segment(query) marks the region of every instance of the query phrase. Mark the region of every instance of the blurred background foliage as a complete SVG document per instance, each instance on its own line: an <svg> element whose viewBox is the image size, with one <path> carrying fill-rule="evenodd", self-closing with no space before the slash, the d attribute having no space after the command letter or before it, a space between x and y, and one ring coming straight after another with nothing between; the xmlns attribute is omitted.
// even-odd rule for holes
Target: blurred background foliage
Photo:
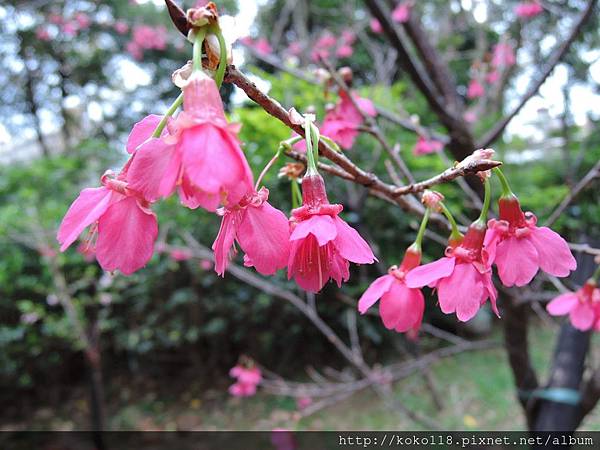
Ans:
<svg viewBox="0 0 600 450"><path fill-rule="evenodd" d="M218 278L208 262L195 259L179 261L167 252L158 252L147 267L130 277L106 273L74 248L60 254L53 236L68 206L82 187L97 185L106 168L118 168L126 158L123 146L130 127L148 113L162 113L177 94L169 75L190 57L190 45L173 29L163 6L149 1L5 1L0 8L0 62L0 111L4 137L0 157L0 392L3 405L20 398L55 404L85 378L80 344L59 302L50 260L57 261L71 290L78 316L88 330L96 330L103 357L106 384L114 391L131 377L198 379L207 385L227 386L226 372L244 353L280 375L295 377L308 365L344 366L327 343L294 308L231 278ZM584 127L574 122L568 97L562 115L551 122L542 110L537 127L543 138L534 140L516 134L494 146L506 166L506 172L525 206L544 220L573 184L600 158L599 116L590 114ZM298 39L315 39L327 30L337 35L353 23L361 35L352 57L337 62L354 68L356 90L384 108L419 116L421 123L441 131L425 104L398 68L381 76L366 43L381 48L384 40L368 31L369 16L359 1L311 0L300 11L306 15L300 28L290 19L272 45L277 52ZM361 188L327 177L330 200L345 204L344 217L371 241L381 262L381 267L354 267L350 282L341 290L355 300L382 268L398 263L404 249L415 238L416 219L372 197L361 203ZM453 10L454 1L416 2L427 27L438 27L433 35L440 48L450 52L453 72L463 90L468 82L473 53L482 40L489 46L503 33L520 28L510 13L516 1L489 2L488 21L475 27L468 9ZM290 130L224 85L223 91L232 119L243 124L240 137L256 177ZM320 118L335 94L245 56L244 70L263 80L272 96L301 111L314 106ZM162 239L172 245L186 246L180 232L189 231L201 242L210 247L219 227L219 218L206 212L186 210L173 197L156 205ZM588 189L562 216L555 227L572 242L599 237L600 197L598 189ZM599 37L597 17L590 22L565 64L568 87L583 83L598 92L598 84L589 75L590 59L586 53L597 47ZM358 320L369 362L395 358L404 338L386 330L376 316ZM443 170L447 164L437 155L415 158L411 151L417 135L382 121L386 137L401 146L402 155L419 180ZM529 23L523 43L524 60L534 63L547 53L545 40L559 24L555 13ZM320 312L325 321L344 336L347 304L339 300L338 289L330 284L317 299ZM538 69L527 63L515 71L504 95L474 125L476 131L486 130L520 89L521 77ZM166 44L162 49L145 49L140 59L131 53L132 29L141 24L165 28ZM353 160L388 179L382 158L376 158L378 143L370 136L362 134L350 152ZM269 38L273 23L287 3L282 0L262 2L250 34ZM291 207L289 182L272 170L265 180L272 203L287 212ZM475 218L476 212L466 207L463 193L455 183L439 187L453 211ZM52 25L51 17L73 18L84 13L91 23L68 36L63 25ZM452 330L456 323L427 307L427 319ZM575 13L582 1L548 1L560 11ZM426 259L442 253L443 247L430 240L425 245ZM220 10L235 15L239 9L236 1L218 2ZM302 69L312 66L306 53L295 62ZM276 281L295 289L280 272ZM117 32L114 24L123 21L128 31ZM40 39L40 29L46 29L50 39Z"/></svg>

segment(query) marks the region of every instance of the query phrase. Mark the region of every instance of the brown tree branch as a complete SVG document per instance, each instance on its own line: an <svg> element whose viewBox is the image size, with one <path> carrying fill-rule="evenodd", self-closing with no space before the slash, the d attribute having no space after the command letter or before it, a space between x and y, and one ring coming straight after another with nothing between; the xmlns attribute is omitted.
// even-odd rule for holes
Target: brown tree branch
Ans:
<svg viewBox="0 0 600 450"><path fill-rule="evenodd" d="M523 107L538 91L547 78L552 72L556 66L564 57L579 34L583 26L592 15L593 10L598 0L590 0L583 12L573 27L566 40L559 45L552 53L542 70L538 79L533 82L516 107L506 116L493 126L491 130L479 141L478 147L483 148L487 147L493 143L497 139L498 139L512 119L518 114Z"/></svg>

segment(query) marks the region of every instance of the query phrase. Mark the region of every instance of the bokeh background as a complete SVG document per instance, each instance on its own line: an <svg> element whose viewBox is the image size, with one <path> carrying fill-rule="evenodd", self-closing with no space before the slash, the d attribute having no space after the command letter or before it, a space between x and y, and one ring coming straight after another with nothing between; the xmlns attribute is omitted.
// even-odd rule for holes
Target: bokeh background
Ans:
<svg viewBox="0 0 600 450"><path fill-rule="evenodd" d="M240 399L228 395L229 371L243 354L255 360L266 372L294 381L310 381L315 372L343 378L352 376L344 359L295 307L229 276L217 277L208 258L191 257L186 232L209 248L220 225L218 216L182 208L174 197L157 204L161 244L148 266L130 277L106 273L82 251L59 253L54 237L62 216L81 188L97 185L102 172L125 162L124 143L133 124L149 113L161 114L178 94L170 74L191 57L191 47L172 25L161 1L7 1L0 6L0 275L0 429L82 430L91 427L98 404L102 404L107 429L167 430L274 429L405 429L419 427L402 413L388 410L376 394L366 389L307 415L296 398L259 391L255 397ZM352 316L368 363L400 363L449 344L439 329L458 338L490 342L487 348L433 360L392 386L394 397L413 410L434 418L447 429L523 429L525 425L502 344L501 323L485 308L466 326L440 313L429 296L425 320L436 332L423 331L416 343L384 328L377 316L355 316L356 300L377 274L376 268L354 268L350 282L340 289L331 284L315 299L321 318L346 340ZM355 89L382 107L404 117L418 116L421 124L443 131L398 64L395 52L369 27L370 15L361 2L353 0L239 1L218 1L220 13L237 17L236 35L252 37L234 46L234 62L283 105L303 111L313 106L319 118L336 97L298 74L311 78L317 66L310 55L316 41L329 31L337 37L350 28L358 37L349 56L332 56L333 65L353 68ZM494 146L522 203L543 220L600 157L599 111L600 59L598 20L595 14L563 61ZM515 101L541 69L543 60L566 33L585 2L576 0L544 0L545 13L524 24L514 16L515 0L426 0L415 5L432 37L447 59L464 96L476 62L483 61L492 44L507 36L518 46L517 62L496 94L470 103L477 117L472 126L476 135L489 128ZM331 199L345 205L345 217L371 242L383 266L395 264L414 237L419 220L343 181L327 178ZM221 90L231 119L243 124L240 136L255 176L291 132L226 83ZM600 200L597 182L574 201L554 226L571 242L599 246ZM541 281L537 286L530 336L533 362L542 375L547 373L559 322L546 316L543 305L557 291ZM379 123L389 141L400 144L401 154L419 180L440 172L449 162L436 154L418 158L411 154L417 135L383 120ZM375 157L379 143L369 135L361 135L351 151L352 159L387 177L383 158ZM265 178L273 202L285 212L291 208L289 182L273 171ZM474 218L458 185L439 186L452 210ZM594 268L590 255L578 254L581 269L564 284L577 288ZM425 250L429 260L443 251L443 245L428 239ZM589 416L584 427L600 431L600 413ZM263 60L268 54L290 70L278 70ZM274 282L298 293L280 272ZM599 357L594 346L591 361ZM72 308L64 308L66 296Z"/></svg>

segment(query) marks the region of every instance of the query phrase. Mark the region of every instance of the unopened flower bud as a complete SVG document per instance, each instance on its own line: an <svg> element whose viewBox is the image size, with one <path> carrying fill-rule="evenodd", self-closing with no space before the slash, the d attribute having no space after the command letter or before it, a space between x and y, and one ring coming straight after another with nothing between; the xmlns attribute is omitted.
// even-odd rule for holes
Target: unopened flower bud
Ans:
<svg viewBox="0 0 600 450"><path fill-rule="evenodd" d="M444 196L440 193L436 191L430 190L425 190L422 196L421 200L424 205L432 210L439 213L442 209L440 202L444 200Z"/></svg>

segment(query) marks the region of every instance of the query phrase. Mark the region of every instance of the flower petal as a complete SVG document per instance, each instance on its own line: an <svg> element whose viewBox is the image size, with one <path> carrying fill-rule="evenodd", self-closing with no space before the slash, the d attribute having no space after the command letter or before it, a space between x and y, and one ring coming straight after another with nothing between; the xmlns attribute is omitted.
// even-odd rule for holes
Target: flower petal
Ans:
<svg viewBox="0 0 600 450"><path fill-rule="evenodd" d="M367 310L377 302L389 289L395 278L391 275L385 275L374 280L364 293L363 293L358 302L358 309L361 314L365 314Z"/></svg>
<svg viewBox="0 0 600 450"><path fill-rule="evenodd" d="M151 114L135 124L129 135L126 146L127 152L131 154L143 143L150 138L161 120L163 116Z"/></svg>
<svg viewBox="0 0 600 450"><path fill-rule="evenodd" d="M593 308L591 304L587 302L577 302L573 308L570 312L570 320L572 325L577 329L582 331L586 331L590 329L594 322L595 317Z"/></svg>
<svg viewBox="0 0 600 450"><path fill-rule="evenodd" d="M323 246L328 242L333 240L337 235L337 229L334 221L329 215L314 215L308 219L298 222L291 233L290 240L293 241L304 239L311 233L317 240L319 246Z"/></svg>
<svg viewBox="0 0 600 450"><path fill-rule="evenodd" d="M551 301L547 304L546 309L549 314L553 316L559 316L568 314L575 306L579 301L579 300L576 294L572 292L568 292L558 296Z"/></svg>
<svg viewBox="0 0 600 450"><path fill-rule="evenodd" d="M552 275L562 277L568 276L571 271L576 269L577 264L565 240L557 233L547 227L537 227L531 230L530 240L538 252L540 268L545 272Z"/></svg>
<svg viewBox="0 0 600 450"><path fill-rule="evenodd" d="M453 274L446 278L440 280L438 284L438 297L441 309L444 313L449 314L455 312L459 320L464 322L474 317L480 308L481 300L484 294L484 287L482 283L478 278L479 273L475 267L469 263L458 263L454 268Z"/></svg>
<svg viewBox="0 0 600 450"><path fill-rule="evenodd" d="M135 197L128 197L111 205L98 221L98 237L96 247L96 254L98 261L104 270L110 271L119 270L125 275L129 275L144 266L152 257L155 241L158 234L158 227L156 217L150 210L141 207Z"/></svg>
<svg viewBox="0 0 600 450"><path fill-rule="evenodd" d="M258 272L264 275L271 275L287 265L289 254L289 223L285 214L265 201L258 207L249 206L239 227L238 234L238 240L242 249L247 255Z"/></svg>
<svg viewBox="0 0 600 450"><path fill-rule="evenodd" d="M103 186L98 188L88 188L81 191L79 195L71 205L64 217L58 230L57 239L61 245L60 250L64 251L72 244L87 226L97 221L100 217L106 211L110 204L112 192Z"/></svg>
<svg viewBox="0 0 600 450"><path fill-rule="evenodd" d="M410 289L400 282L392 283L390 290L384 294L381 300L379 309L382 320L386 328L390 329L394 329L399 332L406 332L413 328L419 321L423 314L424 306L424 297L419 289Z"/></svg>
<svg viewBox="0 0 600 450"><path fill-rule="evenodd" d="M377 260L367 242L360 236L358 232L336 215L333 220L337 231L337 235L334 241L334 243L341 256L348 260L358 264L370 264Z"/></svg>
<svg viewBox="0 0 600 450"><path fill-rule="evenodd" d="M181 165L181 154L177 150L175 145L166 144L162 139L152 138L140 145L132 162L127 174L127 179L130 188L141 193L147 201L154 201L161 197L166 197L172 194L174 190L179 177Z"/></svg>
<svg viewBox="0 0 600 450"><path fill-rule="evenodd" d="M538 269L538 254L534 246L527 237L518 238L510 236L498 244L496 250L495 264L498 268L498 273L501 280L505 286L510 287L514 285L519 286L523 286L529 283L537 273Z"/></svg>
<svg viewBox="0 0 600 450"><path fill-rule="evenodd" d="M226 268L229 262L229 254L234 242L237 230L237 223L240 219L241 214L237 213L226 213L222 218L220 228L216 238L212 246L215 256L215 270L218 275L223 276Z"/></svg>
<svg viewBox="0 0 600 450"><path fill-rule="evenodd" d="M406 285L411 288L419 288L431 284L431 283L449 276L453 272L455 265L455 258L442 257L438 260L431 263L420 266L413 269L406 275Z"/></svg>

